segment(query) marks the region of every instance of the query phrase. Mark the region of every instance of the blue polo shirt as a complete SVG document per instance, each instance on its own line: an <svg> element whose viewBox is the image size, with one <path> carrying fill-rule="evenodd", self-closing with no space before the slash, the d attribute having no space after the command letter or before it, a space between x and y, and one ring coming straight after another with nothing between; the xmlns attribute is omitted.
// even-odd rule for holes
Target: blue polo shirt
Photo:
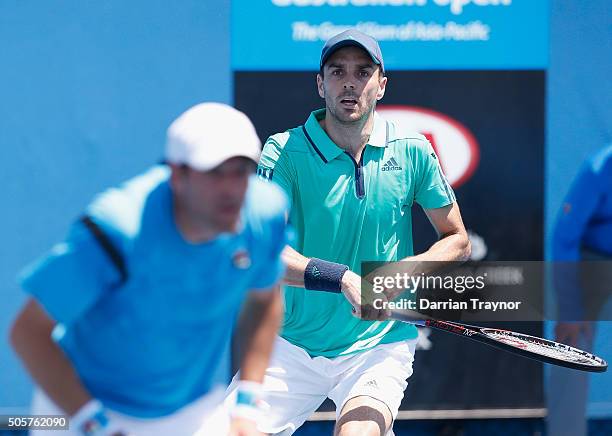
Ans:
<svg viewBox="0 0 612 436"><path fill-rule="evenodd" d="M553 237L553 258L557 261L575 261L580 260L580 249L584 247L612 257L612 145L609 145L584 162L577 175L564 201L563 206L558 215Z"/></svg>
<svg viewBox="0 0 612 436"><path fill-rule="evenodd" d="M52 248L49 253L25 270L22 276L22 287L37 299L59 326L53 336L65 352L88 390L110 408L136 417L155 417L169 414L203 395L217 382L212 376L225 366L223 382L229 379L229 363L223 352L230 340L236 316L248 291L266 291L279 280L285 270L279 256L285 244L285 197L280 189L253 177L250 181L238 232L221 234L207 243L191 244L182 238L174 223L168 166L157 166L117 188L106 191L94 200L86 211L122 253L129 273L128 282L122 283L118 271L88 229L79 222L73 225L66 239Z"/></svg>
<svg viewBox="0 0 612 436"><path fill-rule="evenodd" d="M603 258L612 258L612 145L608 145L583 163L564 200L563 205L557 216L552 243L553 260L557 262L555 272L554 282L559 304L561 320L581 320L584 316L579 270L577 262L583 260L581 252L584 249L597 253Z"/></svg>

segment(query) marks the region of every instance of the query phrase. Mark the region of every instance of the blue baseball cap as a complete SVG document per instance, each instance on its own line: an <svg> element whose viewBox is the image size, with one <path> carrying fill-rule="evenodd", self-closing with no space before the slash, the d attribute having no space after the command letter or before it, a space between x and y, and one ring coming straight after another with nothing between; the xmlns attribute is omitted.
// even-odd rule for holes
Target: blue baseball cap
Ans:
<svg viewBox="0 0 612 436"><path fill-rule="evenodd" d="M330 38L325 44L321 52L320 67L322 69L325 63L334 52L341 48L348 46L356 46L361 48L367 52L375 63L380 66L383 73L383 75L385 70L381 51L378 42L372 37L355 29L349 29Z"/></svg>

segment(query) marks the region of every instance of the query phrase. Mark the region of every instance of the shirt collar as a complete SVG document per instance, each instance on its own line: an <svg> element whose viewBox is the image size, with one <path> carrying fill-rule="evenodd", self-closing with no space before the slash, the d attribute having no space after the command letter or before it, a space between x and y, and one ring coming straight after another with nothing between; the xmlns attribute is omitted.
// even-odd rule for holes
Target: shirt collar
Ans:
<svg viewBox="0 0 612 436"><path fill-rule="evenodd" d="M387 122L375 111L374 118L374 127L369 139L368 144L377 147L386 147L388 142L388 129Z"/></svg>
<svg viewBox="0 0 612 436"><path fill-rule="evenodd" d="M325 116L325 109L320 109L312 112L306 122L304 126L312 146L315 147L316 151L324 157L327 162L331 161L343 153L345 151L334 143L323 129L319 123ZM368 144L377 147L387 147L387 122L375 112L374 117L374 127L369 139Z"/></svg>

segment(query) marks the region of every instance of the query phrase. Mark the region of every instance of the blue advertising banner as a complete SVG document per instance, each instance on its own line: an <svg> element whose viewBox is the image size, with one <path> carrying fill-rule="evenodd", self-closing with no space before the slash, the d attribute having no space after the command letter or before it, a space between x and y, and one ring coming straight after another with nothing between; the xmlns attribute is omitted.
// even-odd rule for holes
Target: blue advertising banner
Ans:
<svg viewBox="0 0 612 436"><path fill-rule="evenodd" d="M233 0L232 5L232 68L239 71L276 70L311 70L319 68L316 61L325 40L349 27L356 27L378 39L385 57L387 69L409 70L414 69L474 70L493 69L545 69L548 63L549 13L549 0L257 0Z"/></svg>

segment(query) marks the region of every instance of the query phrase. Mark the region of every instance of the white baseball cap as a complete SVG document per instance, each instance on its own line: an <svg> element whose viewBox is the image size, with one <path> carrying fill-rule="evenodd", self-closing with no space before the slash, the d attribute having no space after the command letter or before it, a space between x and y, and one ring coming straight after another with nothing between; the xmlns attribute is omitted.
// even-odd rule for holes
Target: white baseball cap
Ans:
<svg viewBox="0 0 612 436"><path fill-rule="evenodd" d="M257 163L261 150L261 143L253 125L245 114L227 105L219 103L201 103L189 109L177 118L168 129L165 156L166 162L174 164L183 164L200 171L209 171L232 157L246 157Z"/></svg>

